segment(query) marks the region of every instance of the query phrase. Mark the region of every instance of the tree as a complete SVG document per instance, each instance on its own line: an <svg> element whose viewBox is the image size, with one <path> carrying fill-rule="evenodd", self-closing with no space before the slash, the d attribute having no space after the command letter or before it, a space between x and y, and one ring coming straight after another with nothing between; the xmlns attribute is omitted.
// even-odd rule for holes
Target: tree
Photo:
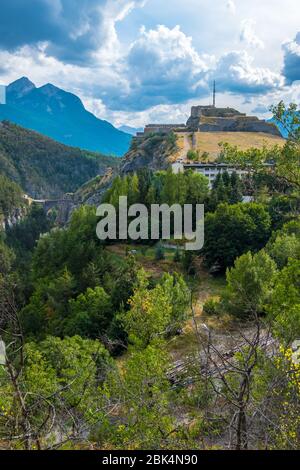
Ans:
<svg viewBox="0 0 300 470"><path fill-rule="evenodd" d="M274 120L282 126L287 133L289 140L296 142L300 139L300 129L299 131L300 123L299 112L297 109L297 104L292 103L287 106L281 100L277 106L271 106L271 112L272 110Z"/></svg>
<svg viewBox="0 0 300 470"><path fill-rule="evenodd" d="M0 333L5 345L4 361L0 367L0 439L8 444L10 448L31 450L38 449L56 449L82 440L82 436L98 423L104 421L107 411L100 389L113 365L106 350L98 341L85 340L79 337L62 339L50 337L38 344L34 342L25 342L17 307L12 290L7 286L0 284Z"/></svg>
<svg viewBox="0 0 300 470"><path fill-rule="evenodd" d="M65 335L72 336L79 334L83 337L94 338L100 338L107 329L113 315L111 301L109 296L102 287L97 287L94 289L88 288L86 292L78 296L75 300L71 299L69 302L69 308L68 317L65 322L64 331Z"/></svg>
<svg viewBox="0 0 300 470"><path fill-rule="evenodd" d="M58 335L62 335L65 322L68 316L69 308L69 299L75 295L76 289L76 282L74 278L66 268L56 279L46 278L40 280L36 283L34 292L31 297L29 302L22 310L20 316L23 329L26 335L42 338L48 333Z"/></svg>
<svg viewBox="0 0 300 470"><path fill-rule="evenodd" d="M20 186L19 186L1 173L0 178L0 220L3 224L4 218L14 215L15 210L24 210L25 206L25 201L23 197L23 192Z"/></svg>
<svg viewBox="0 0 300 470"><path fill-rule="evenodd" d="M150 169L146 167L146 168L139 169L137 173L138 178L140 201L145 201L150 187L152 182L153 177L153 173Z"/></svg>
<svg viewBox="0 0 300 470"><path fill-rule="evenodd" d="M187 171L185 174L187 189L187 194L185 204L190 204L194 205L199 204L203 204L207 197L209 192L209 183L207 178L202 174L191 171Z"/></svg>
<svg viewBox="0 0 300 470"><path fill-rule="evenodd" d="M130 177L128 177L128 205L132 205L140 202L141 201L139 189L139 181L138 176L135 174Z"/></svg>
<svg viewBox="0 0 300 470"><path fill-rule="evenodd" d="M182 205L185 203L187 195L187 181L184 173L173 174L171 167L164 175L163 184L160 203L164 203L169 205L178 204Z"/></svg>
<svg viewBox="0 0 300 470"><path fill-rule="evenodd" d="M243 186L242 182L240 178L237 174L236 172L233 172L230 177L230 188L229 201L232 205L233 204L239 203L243 201Z"/></svg>
<svg viewBox="0 0 300 470"><path fill-rule="evenodd" d="M292 341L300 337L300 261L295 259L290 259L287 265L277 276L273 293L267 308L270 319L273 325L273 329L276 335L283 341L285 345L290 345Z"/></svg>
<svg viewBox="0 0 300 470"><path fill-rule="evenodd" d="M278 233L274 241L271 241L267 244L266 249L267 252L276 263L278 268L278 269L282 269L287 265L290 258L296 258L300 259L300 239L294 234L289 235L285 234Z"/></svg>
<svg viewBox="0 0 300 470"><path fill-rule="evenodd" d="M300 222L299 218L286 223L281 229L273 233L267 245L266 246L266 250L270 256L274 259L279 269L283 268L287 265L289 258L299 259L300 255Z"/></svg>
<svg viewBox="0 0 300 470"><path fill-rule="evenodd" d="M275 263L266 252L263 250L258 253L253 255L249 252L243 255L235 261L234 267L227 270L226 276L227 284L225 289L221 297L221 304L223 309L227 312L236 316L248 319L265 313L266 306L272 295L272 290L274 283L274 279L276 272L276 267Z"/></svg>
<svg viewBox="0 0 300 470"><path fill-rule="evenodd" d="M107 385L110 395L114 399L120 404L120 411L118 424L112 427L110 435L111 445L118 449L165 449L176 445L176 432L180 431L172 410L171 391L170 384L166 376L169 363L169 359L164 349L158 348L153 345L149 345L143 350L131 350L130 355L123 368L122 374L114 373L109 377Z"/></svg>
<svg viewBox="0 0 300 470"><path fill-rule="evenodd" d="M101 253L101 244L97 237L95 228L98 222L95 208L90 206L82 206L72 213L72 217L67 229L56 229L41 238L38 243L36 250L34 252L32 265L34 279L39 279L48 276L57 275L57 271L60 271L66 267L75 276L78 278L84 267L90 263L93 259Z"/></svg>
<svg viewBox="0 0 300 470"><path fill-rule="evenodd" d="M130 342L134 344L136 348L145 347L149 344L160 342L167 335L172 335L178 332L187 316L190 299L190 295L189 290L182 276L178 274L171 275L166 273L160 281L151 289L146 273L142 269L138 273L137 282L133 295L129 300L130 310L121 314L121 320L128 335Z"/></svg>
<svg viewBox="0 0 300 470"><path fill-rule="evenodd" d="M13 263L15 260L15 256L14 252L0 239L0 275L6 275L11 271Z"/></svg>
<svg viewBox="0 0 300 470"><path fill-rule="evenodd" d="M231 175L226 171L218 174L214 180L211 193L208 199L208 206L211 211L215 210L220 203L225 203L234 204L242 202L243 198L243 185L241 180L235 171Z"/></svg>
<svg viewBox="0 0 300 470"><path fill-rule="evenodd" d="M149 282L144 271L140 270L138 274L137 284L134 290L134 294L129 300L130 310L122 314L121 318L125 329L129 336L129 340L138 347L144 348L153 341L162 339L170 323L172 311L172 305L168 294L165 290L162 285L158 284L153 290L149 289Z"/></svg>
<svg viewBox="0 0 300 470"><path fill-rule="evenodd" d="M203 325L205 336L200 330L201 326L196 322L194 307L192 304L193 321L199 351L194 366L200 377L204 382L206 397L212 391L211 401L213 408L206 413L206 421L209 426L210 420L219 421L222 427L223 437L227 439L229 449L244 450L250 448L254 417L252 413L253 391L253 378L259 364L260 352L264 347L261 323L259 318L254 311L251 320L251 332L238 331L239 340L235 339L239 346L231 350L224 350L219 343L219 339L215 339L213 332L207 325Z"/></svg>
<svg viewBox="0 0 300 470"><path fill-rule="evenodd" d="M187 153L187 158L190 160L194 161L198 161L199 159L199 152L190 149Z"/></svg>
<svg viewBox="0 0 300 470"><path fill-rule="evenodd" d="M175 263L179 263L180 262L182 258L181 259L181 254L179 249L176 249L173 260L174 260Z"/></svg>
<svg viewBox="0 0 300 470"><path fill-rule="evenodd" d="M270 217L263 205L252 203L237 205L220 204L215 212L207 214L205 221L205 243L201 253L205 256L205 261L208 267L223 271L228 267L232 266L236 258L249 250L256 251L264 247L270 236L271 232L271 222Z"/></svg>
<svg viewBox="0 0 300 470"><path fill-rule="evenodd" d="M300 140L299 112L296 104L291 104L287 108L282 101L277 106L273 106L272 109L275 121L279 122L288 129L289 135L288 139L283 148L276 146L269 148L265 147L262 149L252 148L245 151L241 151L236 147L232 147L227 144L223 145L222 156L222 160L228 163L239 165L245 168L254 175L259 175L265 177L272 183L275 183L277 191L284 193L296 191L299 192L300 186L300 168L299 164ZM272 162L272 168L269 167Z"/></svg>
<svg viewBox="0 0 300 470"><path fill-rule="evenodd" d="M7 230L7 243L17 252L19 257L24 257L27 252L32 252L37 242L42 234L49 232L52 227L54 222L53 218L47 216L43 208L33 204L27 215L17 224Z"/></svg>
<svg viewBox="0 0 300 470"><path fill-rule="evenodd" d="M190 304L190 291L183 278L181 274L175 273L172 275L168 273L163 275L160 284L164 291L168 296L172 309L170 316L170 323L167 328L167 333L170 335L180 332L185 320L187 320L188 312Z"/></svg>
<svg viewBox="0 0 300 470"><path fill-rule="evenodd" d="M300 195L295 192L291 194L285 195L281 195L275 194L268 202L268 208L272 221L272 229L276 230L280 229L284 224L291 220L295 220L299 217L300 211Z"/></svg>

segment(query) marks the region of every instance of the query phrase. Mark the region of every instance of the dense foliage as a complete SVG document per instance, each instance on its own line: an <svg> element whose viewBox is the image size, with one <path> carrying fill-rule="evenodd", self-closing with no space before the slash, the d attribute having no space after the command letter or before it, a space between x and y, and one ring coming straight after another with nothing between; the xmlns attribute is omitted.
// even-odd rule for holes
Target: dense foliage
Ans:
<svg viewBox="0 0 300 470"><path fill-rule="evenodd" d="M65 146L30 130L26 130L16 125L4 121L0 123L0 172L20 185L25 193L36 199L45 198L57 198L65 193L74 191L87 181L98 174L103 173L106 167L118 165L118 161L112 157L108 157L75 148Z"/></svg>
<svg viewBox="0 0 300 470"><path fill-rule="evenodd" d="M147 170L116 178L104 198L117 207L119 196L126 195L131 203L204 203L210 207L205 219L206 239L203 251L194 253L183 252L180 246L170 255L162 242L155 247L114 245L102 242L96 236L97 217L95 207L83 206L73 212L71 220L65 228L57 228L46 214L34 205L17 225L0 235L0 447L12 449L162 449L300 449L300 363L300 225L297 182L299 142L296 132L283 151L269 181L269 169L261 165L262 153L239 154L227 148L228 153L248 165L250 157L255 161L247 182L225 174L218 178L210 192L206 178L190 172L176 175L169 171L154 172ZM247 188L252 188L253 203L242 203L240 195ZM288 159L288 171L283 179L282 157ZM218 271L219 277L210 276L207 267L213 272Z"/></svg>
<svg viewBox="0 0 300 470"><path fill-rule="evenodd" d="M211 268L223 271L228 267L233 265L235 259L242 254L248 251L257 251L265 245L271 234L271 220L268 211L262 204L252 203L243 204L243 202L235 205L221 204L217 207L216 211L207 215L205 219L205 244L202 252L205 258L206 264Z"/></svg>
<svg viewBox="0 0 300 470"><path fill-rule="evenodd" d="M200 204L204 202L208 196L208 180L203 175L195 173L191 171L186 173L174 174L171 170L156 172L154 173L144 168L133 175L115 178L111 187L106 194L104 200L116 206L118 205L120 196L128 196L128 204L142 203L147 205L156 204L166 204L170 205L175 204Z"/></svg>
<svg viewBox="0 0 300 470"><path fill-rule="evenodd" d="M21 213L22 208L25 206L25 202L23 198L23 194L21 188L15 183L0 173L0 221L2 222L10 216L15 216L18 209Z"/></svg>

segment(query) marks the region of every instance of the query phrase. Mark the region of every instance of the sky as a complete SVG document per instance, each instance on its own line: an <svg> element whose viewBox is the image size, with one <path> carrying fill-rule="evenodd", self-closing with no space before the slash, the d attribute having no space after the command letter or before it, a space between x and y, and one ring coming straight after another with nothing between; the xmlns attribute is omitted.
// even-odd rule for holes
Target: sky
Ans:
<svg viewBox="0 0 300 470"><path fill-rule="evenodd" d="M192 105L212 103L212 82L217 81L217 106L229 106L263 118L268 117L270 105L277 103L282 99L286 102L300 102L300 15L299 0L69 0L0 0L0 84L7 84L25 75L39 87L49 82L79 96L87 108L100 118L108 120L117 126L128 125L139 127L151 122L164 122L177 123L186 121Z"/></svg>

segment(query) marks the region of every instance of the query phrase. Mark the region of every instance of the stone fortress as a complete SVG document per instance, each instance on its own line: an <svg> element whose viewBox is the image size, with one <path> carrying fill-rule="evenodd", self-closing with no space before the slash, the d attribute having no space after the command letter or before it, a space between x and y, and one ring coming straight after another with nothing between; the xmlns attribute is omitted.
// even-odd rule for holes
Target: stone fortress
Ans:
<svg viewBox="0 0 300 470"><path fill-rule="evenodd" d="M194 106L191 111L191 115L187 122L187 128L193 131L206 132L260 132L275 135L281 137L280 131L278 129L273 123L269 123L254 116L248 116L232 108L217 108L213 106Z"/></svg>
<svg viewBox="0 0 300 470"><path fill-rule="evenodd" d="M248 116L232 108L218 108L213 105L207 106L193 106L191 110L191 114L186 124L150 124L145 127L144 132L137 133L137 137L143 137L152 133L188 132L247 132L262 133L280 137L282 136L276 125L260 119L254 116Z"/></svg>
<svg viewBox="0 0 300 470"><path fill-rule="evenodd" d="M248 173L244 169L218 162L222 143L227 143L242 150L246 150L250 148L260 148L277 145L281 147L285 144L285 139L283 139L279 130L275 124L260 119L255 116L249 116L232 108L219 108L215 106L215 85L214 83L213 105L203 106L193 106L186 124L150 124L145 127L144 131L137 134L137 141L156 133L167 134L174 132L177 138L177 151L168 158L174 173L191 170L201 173L208 178L210 188L218 174L227 172L231 175L234 171L241 177Z"/></svg>

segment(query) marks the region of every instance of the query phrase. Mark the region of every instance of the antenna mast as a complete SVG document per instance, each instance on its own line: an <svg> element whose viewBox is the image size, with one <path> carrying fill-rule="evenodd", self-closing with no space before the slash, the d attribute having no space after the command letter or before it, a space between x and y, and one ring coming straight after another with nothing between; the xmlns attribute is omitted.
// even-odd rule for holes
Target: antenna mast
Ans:
<svg viewBox="0 0 300 470"><path fill-rule="evenodd" d="M215 107L216 103L216 83L214 79L213 86L213 107Z"/></svg>

